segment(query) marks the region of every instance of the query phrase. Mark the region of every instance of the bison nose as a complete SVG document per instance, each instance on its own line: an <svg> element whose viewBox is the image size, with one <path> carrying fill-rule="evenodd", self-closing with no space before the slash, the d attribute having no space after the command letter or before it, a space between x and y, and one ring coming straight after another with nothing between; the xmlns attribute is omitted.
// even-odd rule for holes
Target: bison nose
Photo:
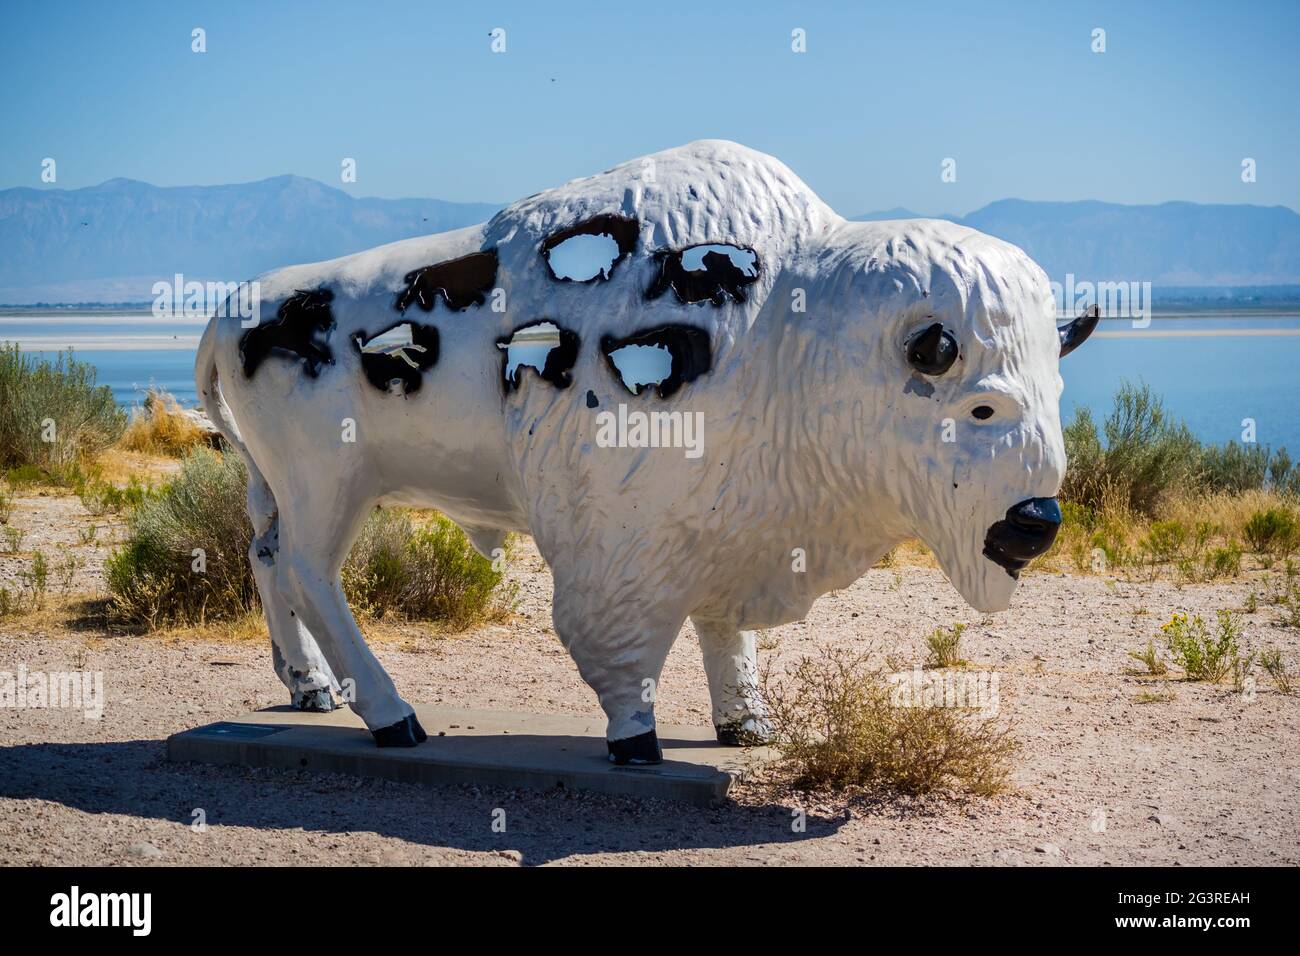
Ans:
<svg viewBox="0 0 1300 956"><path fill-rule="evenodd" d="M1062 519L1058 501L1054 498L1030 498L1009 508L1005 518L994 523L988 530L985 540L983 554L1016 578L1030 560L1046 552L1054 541Z"/></svg>

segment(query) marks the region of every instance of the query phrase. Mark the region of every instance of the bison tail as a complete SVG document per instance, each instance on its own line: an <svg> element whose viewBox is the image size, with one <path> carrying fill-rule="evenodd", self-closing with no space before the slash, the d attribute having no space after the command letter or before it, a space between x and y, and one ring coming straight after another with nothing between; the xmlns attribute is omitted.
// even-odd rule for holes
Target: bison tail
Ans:
<svg viewBox="0 0 1300 956"><path fill-rule="evenodd" d="M225 440L248 462L250 457L231 412L221 393L216 358L216 345L219 317L214 317L209 322L201 338L196 357L195 374L196 389L203 411Z"/></svg>
<svg viewBox="0 0 1300 956"><path fill-rule="evenodd" d="M221 391L216 356L219 317L214 317L209 322L200 341L196 357L195 378L197 391L204 412L225 440L243 460L249 474L249 500L250 516L254 518L255 528L261 528L258 517L273 518L277 510L272 493L241 436L232 412Z"/></svg>

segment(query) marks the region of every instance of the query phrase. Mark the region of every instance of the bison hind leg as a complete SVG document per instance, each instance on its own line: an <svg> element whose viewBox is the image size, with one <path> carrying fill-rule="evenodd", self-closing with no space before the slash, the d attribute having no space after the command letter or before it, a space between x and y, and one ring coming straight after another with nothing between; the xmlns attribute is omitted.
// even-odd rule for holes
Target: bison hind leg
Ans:
<svg viewBox="0 0 1300 956"><path fill-rule="evenodd" d="M727 623L692 617L701 647L712 702L716 739L725 746L755 746L769 742L773 733L757 683L757 636L755 631L743 631Z"/></svg>
<svg viewBox="0 0 1300 956"><path fill-rule="evenodd" d="M271 638L274 670L291 694L291 705L297 710L311 712L329 712L336 708L331 690L339 687L321 649L301 621L294 614L277 586L275 565L279 559L279 523L278 512L269 488L255 468L250 468L248 510L256 533L248 554Z"/></svg>
<svg viewBox="0 0 1300 956"><path fill-rule="evenodd" d="M273 661L275 670L290 691L291 697L291 705L294 709L305 712L330 712L337 708L331 689L332 680L321 671L302 671L288 664L281 650L281 643L273 638L272 645Z"/></svg>

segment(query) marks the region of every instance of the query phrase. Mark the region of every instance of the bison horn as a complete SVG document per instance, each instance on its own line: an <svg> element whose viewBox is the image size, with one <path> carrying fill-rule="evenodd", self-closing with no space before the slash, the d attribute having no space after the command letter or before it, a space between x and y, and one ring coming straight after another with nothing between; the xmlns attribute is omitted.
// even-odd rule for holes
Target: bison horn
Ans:
<svg viewBox="0 0 1300 956"><path fill-rule="evenodd" d="M1095 330L1100 318L1099 307L1095 304L1068 323L1057 328L1060 340L1060 358L1064 357L1081 345L1091 334Z"/></svg>
<svg viewBox="0 0 1300 956"><path fill-rule="evenodd" d="M935 323L914 334L907 343L906 354L907 360L912 367L927 375L940 375L946 372L957 359L959 352L957 343L953 335L944 329L941 323Z"/></svg>

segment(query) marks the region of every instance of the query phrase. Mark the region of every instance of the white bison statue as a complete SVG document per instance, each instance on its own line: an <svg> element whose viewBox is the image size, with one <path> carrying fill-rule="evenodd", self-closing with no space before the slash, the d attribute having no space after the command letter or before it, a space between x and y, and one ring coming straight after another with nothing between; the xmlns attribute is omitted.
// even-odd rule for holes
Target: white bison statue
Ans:
<svg viewBox="0 0 1300 956"><path fill-rule="evenodd" d="M249 468L254 568L280 674L300 708L329 709L342 680L351 678L352 706L382 746L416 746L427 736L369 648L346 603L339 572L366 513L380 504L436 508L460 524L480 552L491 556L511 530L530 534L554 574L553 626L607 715L610 759L618 763L659 762L653 701L663 662L688 616L700 637L719 741L736 745L762 738L768 729L753 687L757 630L803 618L818 595L849 585L897 542L915 535L931 548L954 587L979 611L1005 609L1024 564L1050 547L1061 516L1054 498L1064 473L1058 359L1093 331L1095 313L1058 328L1049 280L1020 248L944 221L848 222L836 214L781 162L731 142L704 141L668 150L518 201L482 225L392 244L328 262L288 267L260 277L261 323L214 317L202 338L195 376L204 407Z"/></svg>

